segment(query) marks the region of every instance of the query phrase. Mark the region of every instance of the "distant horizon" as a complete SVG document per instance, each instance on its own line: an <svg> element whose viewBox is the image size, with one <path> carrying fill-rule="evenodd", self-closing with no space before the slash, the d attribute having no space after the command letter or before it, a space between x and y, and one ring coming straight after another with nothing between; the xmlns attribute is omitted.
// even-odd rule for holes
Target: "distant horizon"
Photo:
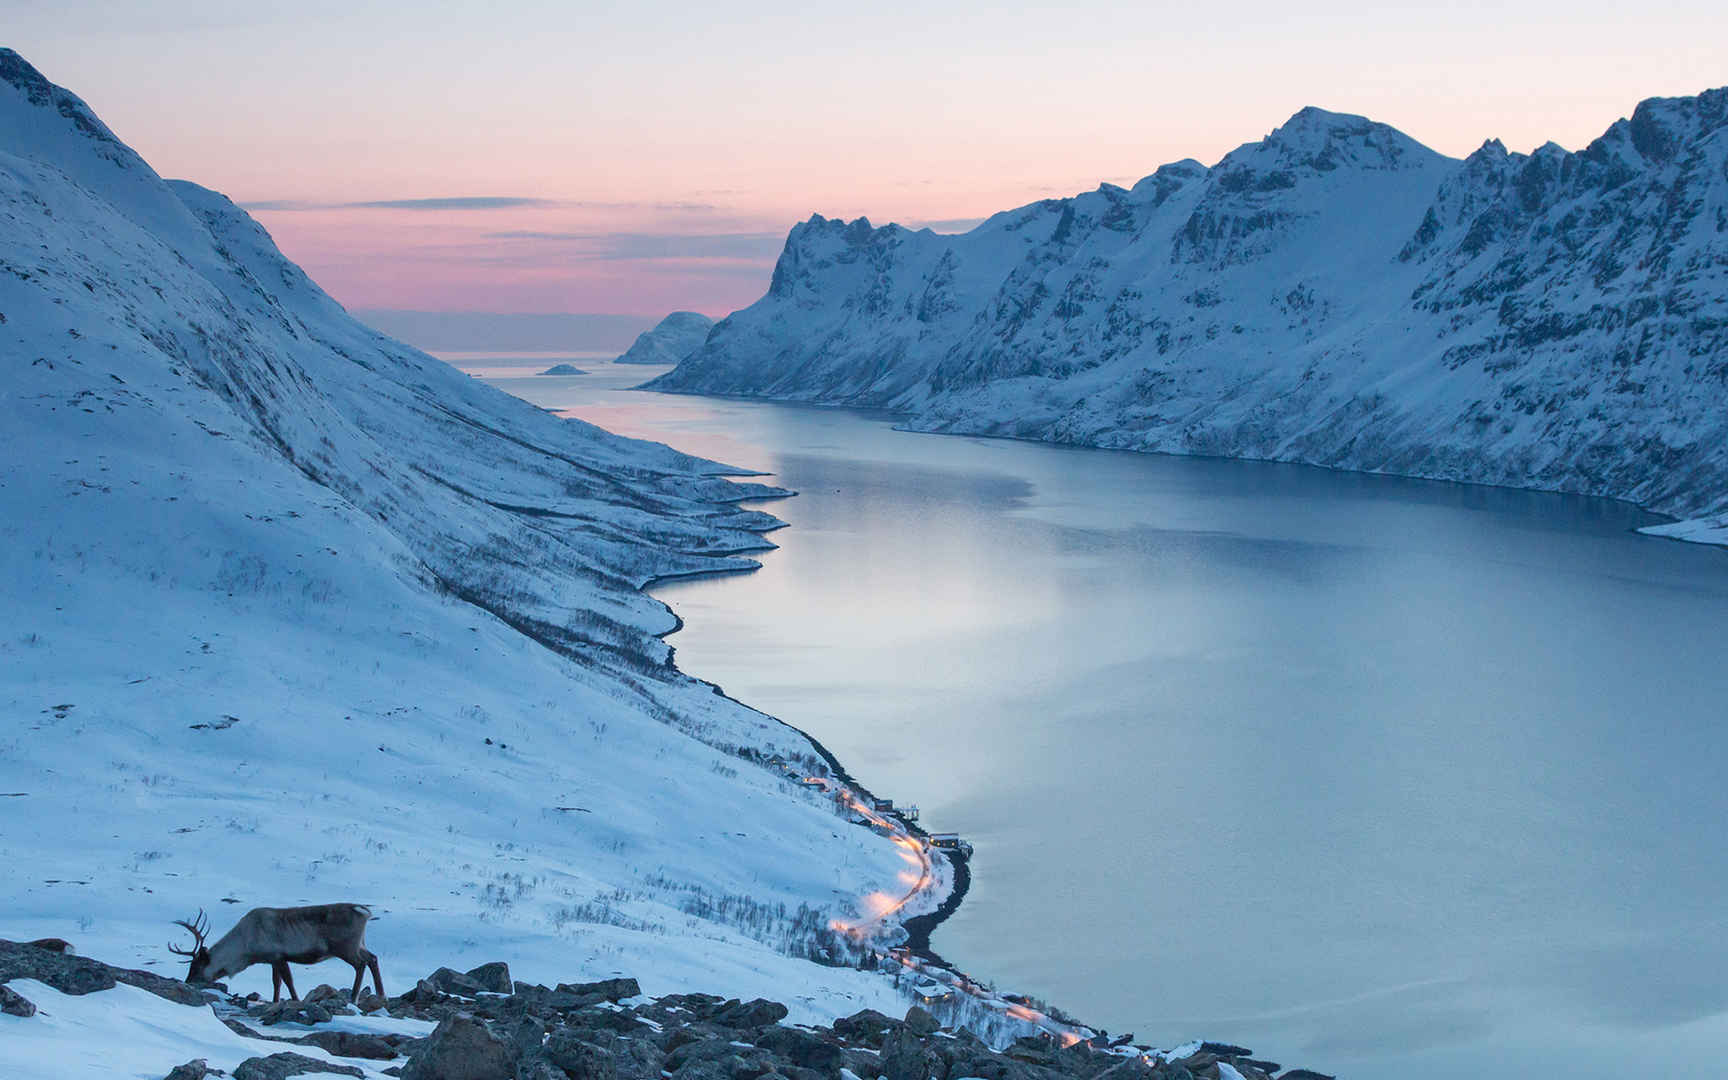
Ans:
<svg viewBox="0 0 1728 1080"><path fill-rule="evenodd" d="M1521 153L1551 141L1576 151L1650 97L1690 96L1728 81L1717 43L1728 38L1728 13L1706 0L1671 0L1641 9L1633 36L1622 8L1605 0L1526 0L1509 8L1392 11L1360 0L1335 0L1298 11L1256 0L1227 13L1101 2L1077 13L1054 5L881 5L871 10L757 0L722 11L677 0L606 12L526 0L503 11L425 10L399 1L360 6L325 0L238 10L207 0L162 0L145 10L93 0L9 12L8 41L55 83L73 90L164 175L188 177L247 206L285 251L342 303L357 309L550 314L702 312L718 318L762 296L788 228L815 213L955 231L1005 208L1138 180L1162 164L1190 157L1211 164L1310 105L1381 121L1450 157L1464 157L1492 137Z"/></svg>

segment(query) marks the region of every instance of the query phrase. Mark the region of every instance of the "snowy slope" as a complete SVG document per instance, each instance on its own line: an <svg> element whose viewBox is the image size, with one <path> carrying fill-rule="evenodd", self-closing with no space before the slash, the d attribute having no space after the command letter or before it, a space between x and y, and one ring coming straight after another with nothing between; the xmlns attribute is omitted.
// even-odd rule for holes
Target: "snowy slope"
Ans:
<svg viewBox="0 0 1728 1080"><path fill-rule="evenodd" d="M368 937L394 993L438 965L504 958L529 981L626 972L652 994L686 989L786 1000L797 1019L904 1006L882 979L814 965L784 954L876 892L900 892L905 863L893 844L836 816L826 799L756 760L774 752L820 767L802 736L677 672L661 639L675 618L638 588L653 577L740 567L775 519L734 502L769 490L724 479L724 467L546 414L358 324L277 251L264 231L224 197L191 184L163 181L83 106L8 50L0 54L0 454L0 937L68 937L87 954L170 971L168 921L207 908L218 933L250 905L355 900L381 913ZM302 986L348 978L334 963L300 977ZM267 972L254 968L235 987L267 988Z"/></svg>
<svg viewBox="0 0 1728 1080"><path fill-rule="evenodd" d="M1463 162L1442 157L1383 124L1311 108L1208 169L1191 160L1164 166L1129 190L1113 187L998 214L962 237L814 217L793 229L766 297L719 323L702 350L650 386L671 391L738 394L902 408L914 429L993 434L1129 449L1290 460L1345 468L1620 496L1680 517L1706 518L1677 532L1702 539L1728 528L1728 89L1645 102L1579 154L1549 144L1526 156L1491 142Z"/></svg>
<svg viewBox="0 0 1728 1080"><path fill-rule="evenodd" d="M616 363L662 364L674 364L688 356L702 345L713 325L713 319L696 312L681 311L671 313L650 329L640 334L626 352L616 358Z"/></svg>

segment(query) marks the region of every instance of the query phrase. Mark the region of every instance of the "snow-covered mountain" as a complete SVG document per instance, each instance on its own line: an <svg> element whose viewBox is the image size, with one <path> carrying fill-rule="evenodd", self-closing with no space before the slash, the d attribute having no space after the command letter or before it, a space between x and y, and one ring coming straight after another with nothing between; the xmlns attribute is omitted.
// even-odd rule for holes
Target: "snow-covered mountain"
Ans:
<svg viewBox="0 0 1728 1080"><path fill-rule="evenodd" d="M767 296L719 323L703 347L652 388L894 407L918 430L991 434L1128 449L1289 460L1344 468L1619 496L1690 521L1661 529L1674 535L1728 540L1728 88L1686 98L1648 100L1578 154L1549 144L1526 156L1490 141L1463 162L1443 157L1384 124L1310 108L1209 168L1190 160L1164 166L1129 189L1114 187L999 213L961 237L814 217L792 229Z"/></svg>
<svg viewBox="0 0 1728 1080"><path fill-rule="evenodd" d="M674 670L661 636L676 618L638 588L655 577L740 567L776 520L735 502L772 489L725 479L726 467L548 414L354 322L226 198L190 183L163 180L75 97L0 49L0 476L0 937L67 937L84 952L181 973L163 946L173 920L207 908L218 934L250 905L359 900L382 915L368 937L393 992L441 964L506 957L525 980L626 972L652 993L689 989L786 1000L800 1019L906 1006L882 978L798 961L781 950L881 892L905 893L901 849L871 831L847 827L826 798L760 762L772 753L822 769L807 739ZM253 968L235 986L262 989L268 973Z"/></svg>
<svg viewBox="0 0 1728 1080"><path fill-rule="evenodd" d="M696 312L680 311L668 315L652 328L640 334L626 352L616 358L616 363L649 364L675 364L694 352L703 344L714 323L708 316Z"/></svg>

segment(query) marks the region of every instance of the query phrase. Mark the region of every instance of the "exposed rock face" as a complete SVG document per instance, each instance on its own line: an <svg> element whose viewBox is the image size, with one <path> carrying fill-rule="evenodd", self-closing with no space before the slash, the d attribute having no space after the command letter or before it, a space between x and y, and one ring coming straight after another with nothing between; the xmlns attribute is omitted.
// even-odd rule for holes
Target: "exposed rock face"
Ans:
<svg viewBox="0 0 1728 1080"><path fill-rule="evenodd" d="M301 1020L316 1030L288 1036L250 1028L239 1017L272 1014L272 1006L235 997L217 1001L218 1016L239 1036L275 1043L317 1047L334 1057L374 1061L408 1058L395 1074L406 1080L845 1080L884 1077L891 1080L1093 1080L1108 1072L1114 1080L1232 1080L1229 1069L1246 1080L1267 1080L1279 1066L1254 1059L1247 1048L1221 1043L1190 1044L1175 1061L1124 1044L1060 1046L1046 1038L1022 1038L1002 1050L993 1049L967 1030L944 1030L933 1013L913 1005L902 1020L869 1009L835 1021L831 1028L786 1026L787 1006L764 999L744 1001L697 993L642 1000L637 980L626 978L548 987L510 982L507 965L492 962L462 974L446 967L419 981L415 989L385 1003L392 1017L436 1022L436 1029L424 1039L402 1034L373 1035L325 1028L334 1013L350 1013L346 992L330 989L318 1003L280 1003L318 1010ZM232 1073L236 1080L277 1080L310 1072L365 1076L363 1070L286 1050L247 1059ZM217 1073L200 1059L178 1067L166 1080L198 1080ZM82 985L125 974L94 961L81 960ZM1280 1080L1314 1079L1322 1075L1293 1069ZM59 954L30 950L58 962ZM202 994L187 1004L208 1004ZM509 985L509 994L488 988Z"/></svg>
<svg viewBox="0 0 1728 1080"><path fill-rule="evenodd" d="M616 359L616 363L653 364L676 364L701 347L713 324L713 320L699 313L684 311L671 313L653 328L642 333L627 351Z"/></svg>
<svg viewBox="0 0 1728 1080"><path fill-rule="evenodd" d="M459 1013L443 1019L430 1037L421 1044L401 1074L404 1080L511 1080L514 1074L514 1060L508 1045L494 1034L481 1022L468 1014Z"/></svg>
<svg viewBox="0 0 1728 1080"><path fill-rule="evenodd" d="M1578 154L1549 144L1526 156L1491 141L1462 162L1440 156L1384 124L1310 108L1208 169L1190 160L1163 167L1128 190L1116 187L1000 213L962 237L814 217L792 230L766 297L717 324L705 345L653 388L891 407L908 411L913 429L1000 435L1137 450L1247 457L1618 496L1682 517L1728 513L1728 88L1685 98L1648 100Z"/></svg>
<svg viewBox="0 0 1728 1080"><path fill-rule="evenodd" d="M112 988L118 982L123 982L180 1004L198 1005L206 1003L204 995L183 982L140 970L119 969L79 956L0 939L0 984L19 978L35 979L63 993L76 996Z"/></svg>
<svg viewBox="0 0 1728 1080"><path fill-rule="evenodd" d="M33 1017L37 1013L36 1005L7 986L0 984L0 1013L25 1018Z"/></svg>
<svg viewBox="0 0 1728 1080"><path fill-rule="evenodd" d="M360 1068L333 1063L290 1052L284 1052L263 1056L249 1058L236 1067L232 1075L235 1080L285 1080L289 1077L311 1074L331 1074L364 1077L365 1073Z"/></svg>

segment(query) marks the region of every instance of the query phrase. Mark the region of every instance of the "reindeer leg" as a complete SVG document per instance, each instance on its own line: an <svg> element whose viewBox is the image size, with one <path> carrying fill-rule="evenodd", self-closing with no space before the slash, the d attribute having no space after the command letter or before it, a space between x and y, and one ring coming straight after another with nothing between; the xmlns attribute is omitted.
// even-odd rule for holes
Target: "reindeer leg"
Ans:
<svg viewBox="0 0 1728 1080"><path fill-rule="evenodd" d="M288 962L285 960L281 962L282 976L285 982L290 996L290 1000L299 1000L292 979L290 967Z"/></svg>
<svg viewBox="0 0 1728 1080"><path fill-rule="evenodd" d="M383 989L379 963L376 955L367 951L365 955L366 962L372 975L376 993L380 999L384 999L385 995Z"/></svg>
<svg viewBox="0 0 1728 1080"><path fill-rule="evenodd" d="M352 962L355 972L354 981L349 1000L357 1002L360 992L365 972L365 966L362 958L357 958Z"/></svg>
<svg viewBox="0 0 1728 1080"><path fill-rule="evenodd" d="M280 964L276 963L272 963L271 967L272 989L272 1003L277 1003L280 999L281 979Z"/></svg>

